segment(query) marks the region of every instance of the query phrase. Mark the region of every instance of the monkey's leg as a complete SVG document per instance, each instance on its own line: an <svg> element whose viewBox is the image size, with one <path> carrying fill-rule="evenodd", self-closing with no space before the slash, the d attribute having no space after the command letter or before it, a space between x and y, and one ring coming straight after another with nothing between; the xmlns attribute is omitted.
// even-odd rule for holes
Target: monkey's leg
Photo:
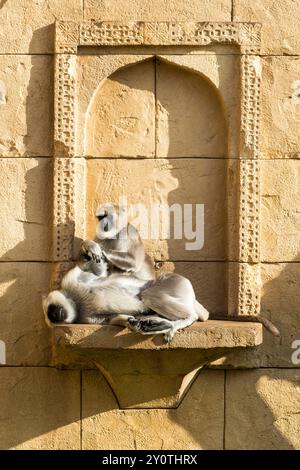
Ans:
<svg viewBox="0 0 300 470"><path fill-rule="evenodd" d="M169 321L158 316L153 315L151 316L144 316L134 317L128 320L130 329L135 332L137 332L145 335L148 334L164 334L169 332L173 327L172 322Z"/></svg>
<svg viewBox="0 0 300 470"><path fill-rule="evenodd" d="M129 315L121 314L94 314L89 316L88 321L90 323L94 324L113 325L125 327L129 327L130 325L130 320L134 319L134 317Z"/></svg>
<svg viewBox="0 0 300 470"><path fill-rule="evenodd" d="M125 327L129 327L130 321L135 318L134 317L129 315L121 314L117 314L115 315L111 315L110 318L107 318L107 324L121 326Z"/></svg>
<svg viewBox="0 0 300 470"><path fill-rule="evenodd" d="M158 316L144 317L134 317L129 320L130 329L135 332L145 335L152 335L163 334L166 341L169 342L172 340L176 332L191 325L196 321L196 317L192 316L186 319L174 321L167 320Z"/></svg>
<svg viewBox="0 0 300 470"><path fill-rule="evenodd" d="M155 284L151 287L144 290L141 296L144 303L148 308L158 313L161 322L163 320L169 322L169 330L164 332L166 341L170 342L177 331L187 327L194 323L198 318L198 314L195 308L195 301L193 291L190 289L180 293L180 296L170 295L168 291L164 291L164 286ZM186 296L184 295L186 291Z"/></svg>
<svg viewBox="0 0 300 470"><path fill-rule="evenodd" d="M183 296L179 297L172 296L168 292L164 292L162 287L156 286L154 285L153 287L147 288L141 293L141 298L146 307L151 310L155 312L160 316L174 322L178 320L188 319L192 318L194 322L199 317L195 311L194 303L194 299L189 297L183 298Z"/></svg>
<svg viewBox="0 0 300 470"><path fill-rule="evenodd" d="M67 289L72 288L77 285L80 281L80 277L82 274L82 270L79 266L75 266L74 268L67 272L62 281L62 289Z"/></svg>

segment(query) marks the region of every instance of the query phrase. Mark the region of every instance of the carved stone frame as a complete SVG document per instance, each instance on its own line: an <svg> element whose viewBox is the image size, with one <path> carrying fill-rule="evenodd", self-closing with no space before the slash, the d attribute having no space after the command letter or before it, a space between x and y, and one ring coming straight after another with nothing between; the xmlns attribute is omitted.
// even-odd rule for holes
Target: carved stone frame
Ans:
<svg viewBox="0 0 300 470"><path fill-rule="evenodd" d="M84 238L84 201L82 197L84 193L84 170L75 154L76 84L76 56L79 46L205 46L213 44L232 45L238 46L240 58L241 93L240 148L239 155L238 184L239 201L238 206L238 263L229 263L228 284L228 313L243 315L258 315L260 308L260 279L259 218L260 195L259 188L259 141L260 87L260 23L224 23L192 22L185 23L169 22L93 22L56 22L55 53L54 137L54 187L53 220L53 259L56 263L55 278L59 279L73 258L73 243L74 235ZM81 183L76 189L79 174Z"/></svg>

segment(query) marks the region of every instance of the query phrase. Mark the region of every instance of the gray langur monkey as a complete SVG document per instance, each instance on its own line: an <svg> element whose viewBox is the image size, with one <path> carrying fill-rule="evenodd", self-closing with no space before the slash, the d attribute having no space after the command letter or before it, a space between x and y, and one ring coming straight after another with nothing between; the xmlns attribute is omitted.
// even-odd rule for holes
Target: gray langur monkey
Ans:
<svg viewBox="0 0 300 470"><path fill-rule="evenodd" d="M108 275L108 263L99 245L95 242L89 241L93 249L94 257L87 256L84 249L83 253L86 260L69 271L62 280L61 290L52 291L43 301L43 307L47 319L54 323L77 323L112 324L130 328L132 331L144 334L163 334L166 341L171 341L176 331L185 328L198 320L203 321L208 320L209 312L196 300L194 290L189 280L180 275L171 273L160 276L155 280L142 280L131 274L115 273Z"/></svg>
<svg viewBox="0 0 300 470"><path fill-rule="evenodd" d="M138 232L132 224L128 223L126 208L111 204L103 204L96 211L96 217L99 221L96 228L96 233L97 241L100 245L102 250L110 265L123 272L132 274L136 277L143 280L150 280L155 278L155 273L153 264L150 257L146 254L142 241ZM82 247L90 251L87 240Z"/></svg>

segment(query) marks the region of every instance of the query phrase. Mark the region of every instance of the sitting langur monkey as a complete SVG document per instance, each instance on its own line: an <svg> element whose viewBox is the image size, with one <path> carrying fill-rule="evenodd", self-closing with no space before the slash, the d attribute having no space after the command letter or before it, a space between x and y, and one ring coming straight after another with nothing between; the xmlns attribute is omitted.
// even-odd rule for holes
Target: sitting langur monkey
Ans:
<svg viewBox="0 0 300 470"><path fill-rule="evenodd" d="M108 263L99 245L95 242L89 241L90 250L82 249L86 260L69 271L62 280L61 290L52 291L43 301L43 305L46 317L53 323L78 323L111 324L129 327L133 331L143 334L164 334L165 340L169 342L177 331L190 325L197 320L204 321L208 319L209 313L196 299L192 285L189 280L180 275L170 273L161 276L154 280L142 280L131 274L126 275L115 272L108 276Z"/></svg>
<svg viewBox="0 0 300 470"><path fill-rule="evenodd" d="M132 274L136 277L143 280L150 280L155 278L154 268L150 258L146 253L141 239L139 234L135 227L128 222L127 217L127 212L125 207L118 206L111 204L104 204L97 209L96 216L99 222L96 228L96 233L97 241L100 245L105 257L111 266L122 272ZM89 241L83 243L82 250L91 251L92 256L95 256L95 261L97 261L97 257L92 248L93 244L89 245Z"/></svg>

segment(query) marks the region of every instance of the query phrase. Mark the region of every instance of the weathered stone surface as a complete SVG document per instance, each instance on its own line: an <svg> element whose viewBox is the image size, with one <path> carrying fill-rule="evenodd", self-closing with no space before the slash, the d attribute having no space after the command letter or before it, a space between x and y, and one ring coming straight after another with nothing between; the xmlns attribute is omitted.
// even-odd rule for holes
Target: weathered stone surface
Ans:
<svg viewBox="0 0 300 470"><path fill-rule="evenodd" d="M263 327L263 342L260 346L246 350L234 350L222 358L213 361L212 366L222 366L238 368L267 367L277 367L296 368L300 365L292 361L292 354L296 352L292 346L293 342L299 338L300 295L298 285L299 285L300 267L299 263L270 263L261 265L261 315L266 318L272 321L275 326L280 330L281 337L274 337Z"/></svg>
<svg viewBox="0 0 300 470"><path fill-rule="evenodd" d="M285 261L295 261L300 259L300 223L299 214L300 192L300 161L273 160L261 162L261 257L262 261L274 262Z"/></svg>
<svg viewBox="0 0 300 470"><path fill-rule="evenodd" d="M262 158L300 158L300 138L299 134L300 116L300 63L298 57L288 57L280 56L278 57L267 57L263 59L262 78L262 101L261 140L261 154Z"/></svg>
<svg viewBox="0 0 300 470"><path fill-rule="evenodd" d="M155 116L153 91L154 87L154 73L151 69L154 61L149 56L130 54L117 54L109 55L105 54L97 55L78 55L76 61L76 90L75 155L87 155L87 148L91 152L104 145L109 156L119 156L123 151L125 156L136 156L140 154L146 156L148 150L150 156L155 153L153 149L155 145L153 132ZM109 115L111 119L107 124L108 128L104 128L100 119L99 126L99 137L94 126L100 114L107 122ZM142 122L146 116L141 116L141 112L137 104L137 99L142 100L143 111L147 117L146 125ZM121 107L115 107L112 115L111 100ZM99 109L99 101L106 106L104 110ZM123 127L131 123L130 133ZM111 142L103 132L108 132L109 127ZM145 149L141 146L144 139L147 144ZM92 109L96 112L96 117L91 114ZM96 143L92 142L91 138L96 138ZM143 70L148 73L143 74ZM103 156L101 152L98 156Z"/></svg>
<svg viewBox="0 0 300 470"><path fill-rule="evenodd" d="M195 262L177 262L173 263L169 262L157 263L156 268L158 275L168 272L175 272L186 277L191 281L194 288L197 300L207 308L210 313L216 313L220 314L226 312L228 308L227 299L227 276L228 264L222 262L218 263L208 262L210 263L202 262L197 263Z"/></svg>
<svg viewBox="0 0 300 470"><path fill-rule="evenodd" d="M187 157L208 157L217 158L230 156L234 158L239 157L237 128L239 124L239 95L234 92L239 86L239 61L236 56L211 54L175 55L160 56L159 60L147 59L148 55L123 55L79 56L77 64L78 73L76 135L76 154L100 157L136 157L140 156L170 158Z"/></svg>
<svg viewBox="0 0 300 470"><path fill-rule="evenodd" d="M250 2L243 0L233 0L233 21L241 21L258 22L262 23L262 52L265 54L294 54L296 55L300 53L300 48L298 38L300 33L298 20L300 12L300 5L298 1L282 0L278 1L268 0L253 0Z"/></svg>
<svg viewBox="0 0 300 470"><path fill-rule="evenodd" d="M227 127L220 98L215 88L208 80L190 71L159 61L156 70L157 108L158 112L157 119L157 156L162 158L171 157L227 157ZM215 67L212 60L211 69Z"/></svg>
<svg viewBox="0 0 300 470"><path fill-rule="evenodd" d="M46 2L43 0L36 0L32 3L27 0L5 0L1 2L0 11L0 20L1 24L0 39L0 54L13 53L32 53L37 54L46 53L50 53L54 51L54 22L57 20L69 20L78 21L82 20L83 13L81 0L71 0L67 2L59 0L50 0Z"/></svg>
<svg viewBox="0 0 300 470"><path fill-rule="evenodd" d="M281 450L286 449L300 449L299 435L300 419L299 413L300 401L299 389L300 383L300 372L295 370L283 370L266 369L254 371L236 371L226 372L226 385L225 449Z"/></svg>
<svg viewBox="0 0 300 470"><path fill-rule="evenodd" d="M262 341L262 327L260 323L249 322L219 321L209 320L205 322L197 322L188 328L177 333L170 344L166 343L161 336L139 335L121 327L113 326L89 325L53 325L52 330L54 350L54 363L58 365L74 364L74 357L79 356L81 362L90 363L91 359L97 361L101 354L101 350L114 349L150 350L203 349L249 347L258 346Z"/></svg>
<svg viewBox="0 0 300 470"><path fill-rule="evenodd" d="M53 98L53 61L51 56L44 56L14 55L10 56L0 55L0 82L1 86L0 97L0 126L1 130L0 143L0 156L10 157L15 156L48 156L52 154Z"/></svg>
<svg viewBox="0 0 300 470"><path fill-rule="evenodd" d="M6 346L6 365L48 365L51 359L51 339L48 328L45 322L44 315L42 309L42 295L48 293L50 281L51 265L44 263L1 263L0 273L0 340L4 341Z"/></svg>
<svg viewBox="0 0 300 470"><path fill-rule="evenodd" d="M2 158L0 162L0 215L2 226L2 240L0 250L0 261L49 260L51 233L49 229L51 213L52 185L51 159L24 159Z"/></svg>
<svg viewBox="0 0 300 470"><path fill-rule="evenodd" d="M224 380L223 371L202 371L178 409L170 410L120 410L107 384L98 372L86 371L83 375L83 424L82 435L83 449L169 449L222 449L223 437L223 414L224 398L223 394ZM164 390L157 390L157 394L163 394Z"/></svg>
<svg viewBox="0 0 300 470"><path fill-rule="evenodd" d="M208 157L212 158L229 157L235 158L239 157L239 136L237 130L239 126L239 95L236 91L240 86L239 69L240 65L238 57L233 55L207 54L198 54L189 55L162 55L156 62L157 123L157 147L156 152L158 157Z"/></svg>
<svg viewBox="0 0 300 470"><path fill-rule="evenodd" d="M119 204L119 197L126 196L129 205L143 204L150 215L150 207L154 214L149 222L147 216L143 219L141 225L137 219L138 211L130 218L134 224L140 231L146 247L149 252L157 260L221 260L226 258L226 208L226 161L219 159L185 159L167 160L161 159L155 160L114 160L95 159L87 161L87 238L94 238L96 222L94 214L97 207L100 203L111 202ZM184 208L182 204L193 204L193 218L196 213L195 204L204 204L204 244L202 249L201 237L203 233L202 216L198 216L197 229L194 223L194 228L197 232L197 244L186 250L187 237L180 239L167 239L162 226L157 238L157 229L159 232L159 219L165 224L170 219L166 216L155 218L155 210L160 205L180 204L179 211L185 210L188 216L188 208ZM179 217L177 229L184 228ZM173 237L174 227L171 219L171 237ZM189 224L185 223L185 231ZM182 235L178 231L176 236Z"/></svg>
<svg viewBox="0 0 300 470"><path fill-rule="evenodd" d="M90 156L103 157L137 157L142 156L155 157L155 72L153 60L138 63L133 67L122 68L105 80L94 98L89 111L89 117L86 129L87 134L85 154Z"/></svg>
<svg viewBox="0 0 300 470"><path fill-rule="evenodd" d="M48 368L0 368L0 395L1 399L0 416L1 425L0 432L0 449L32 449L37 450L80 449L80 381L79 372L73 371L58 371Z"/></svg>
<svg viewBox="0 0 300 470"><path fill-rule="evenodd" d="M169 0L155 0L150 2L127 0L120 2L116 0L86 0L84 7L84 17L86 20L93 19L100 19L103 21L120 20L166 21L170 20L185 21L191 20L202 21L230 21L231 17L231 4L229 0L206 0L199 2L196 0L191 0L188 2L184 2L177 0L167 1Z"/></svg>
<svg viewBox="0 0 300 470"><path fill-rule="evenodd" d="M279 263L277 264L264 264L261 266L262 286L262 293L261 306L262 314L271 319L281 332L281 338L275 338L269 334L264 334L264 341L263 345L260 349L260 358L262 366L283 367L299 367L300 364L293 364L292 359L292 354L294 350L292 346L293 341L300 338L300 329L299 325L300 309L300 296L299 287L300 267L300 263Z"/></svg>

